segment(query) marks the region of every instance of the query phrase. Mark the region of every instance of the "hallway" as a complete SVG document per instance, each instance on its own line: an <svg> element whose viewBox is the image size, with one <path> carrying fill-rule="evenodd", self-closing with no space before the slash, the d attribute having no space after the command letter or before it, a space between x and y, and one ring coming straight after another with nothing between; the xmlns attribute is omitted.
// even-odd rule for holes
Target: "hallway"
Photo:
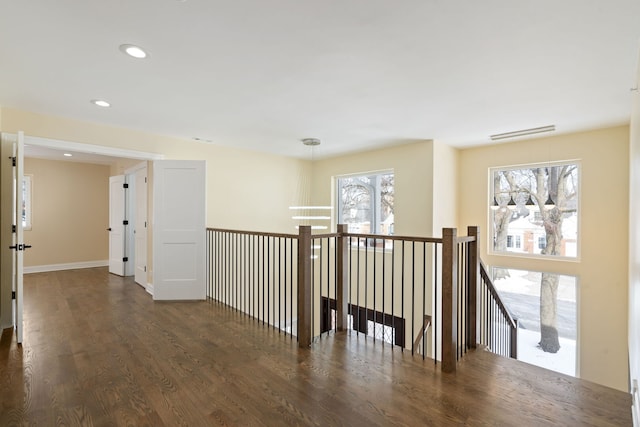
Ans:
<svg viewBox="0 0 640 427"><path fill-rule="evenodd" d="M480 351L468 354L455 374L443 374L433 363L354 333L332 335L313 344L312 349L298 349L296 341L219 304L210 302L156 302L131 279L109 275L105 267L25 275L25 345L18 349L11 329L3 331L0 343L0 425L76 425L195 426L218 425L370 425L516 425L520 426L561 425L631 426L630 398L628 394Z"/></svg>

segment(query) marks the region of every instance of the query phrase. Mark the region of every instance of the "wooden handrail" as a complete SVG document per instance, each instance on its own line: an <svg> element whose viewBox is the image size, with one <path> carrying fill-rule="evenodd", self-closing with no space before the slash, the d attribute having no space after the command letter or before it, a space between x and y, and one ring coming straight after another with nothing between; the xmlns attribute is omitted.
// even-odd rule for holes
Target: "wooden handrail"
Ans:
<svg viewBox="0 0 640 427"><path fill-rule="evenodd" d="M207 227L206 230L209 231L229 233L248 235L257 236L271 237L282 238L290 238L297 239L300 234L277 233L271 232L262 232L242 230L226 229Z"/></svg>
<svg viewBox="0 0 640 427"><path fill-rule="evenodd" d="M491 279L488 274L485 266L481 259L479 261L480 267L480 271L482 278L486 285L489 291L498 305L501 312L504 316L508 323L511 328L517 328L517 322L511 315L509 311L504 304Z"/></svg>
<svg viewBox="0 0 640 427"><path fill-rule="evenodd" d="M368 234L354 233L344 233L343 236L346 237L365 238L381 240L401 240L418 242L435 243L443 243L443 238L425 237L406 236L390 235Z"/></svg>
<svg viewBox="0 0 640 427"><path fill-rule="evenodd" d="M478 277L487 278L484 266L479 266L477 243L479 239L477 227L470 227L467 236L458 237L456 228L442 228L442 237L423 237L358 233L349 233L347 225L341 225L334 233L311 234L311 226L299 226L299 234L250 231L208 227L207 232L212 233L244 235L278 239L290 239L298 243L290 247L297 252L297 268L289 270L292 275L295 270L297 277L297 332L298 342L301 347L308 347L313 339L314 330L311 305L313 301L312 248L316 240L335 239L335 287L336 309L335 330L346 330L349 304L349 279L347 273L348 257L351 253L349 239L364 239L378 241L394 241L392 252L395 247L395 241L441 245L441 250L433 249L433 256L438 265L434 269L433 279L441 283L436 288L440 295L435 295L437 308L435 313L426 314L412 343L415 348L420 345L427 330L437 326L441 339L434 348L434 360L442 360L442 371L455 372L458 357L462 357L459 346L466 348L475 348L476 286ZM515 323L500 300L496 298L511 324ZM239 261L233 258L235 263L253 259L240 257ZM264 268L265 261L259 262L257 268ZM373 258L374 283L376 258ZM236 268L235 272L245 272L244 268ZM262 282L269 284L262 272ZM497 296L495 289L490 288L492 295ZM269 269L269 250L266 263ZM404 264L404 244L402 260ZM223 258L228 263L231 258ZM390 276L395 277L392 269ZM425 258L428 252L424 249ZM465 266L458 264L464 261Z"/></svg>
<svg viewBox="0 0 640 427"><path fill-rule="evenodd" d="M418 349L420 342L424 337L424 335L425 331L429 329L431 325L431 316L429 315L425 315L423 321L423 323L414 341L414 349Z"/></svg>

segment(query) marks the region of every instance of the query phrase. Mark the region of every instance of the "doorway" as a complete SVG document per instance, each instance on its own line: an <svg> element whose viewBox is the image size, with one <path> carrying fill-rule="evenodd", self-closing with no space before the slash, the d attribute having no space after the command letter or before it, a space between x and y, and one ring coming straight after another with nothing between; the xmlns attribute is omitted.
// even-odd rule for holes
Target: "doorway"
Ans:
<svg viewBox="0 0 640 427"><path fill-rule="evenodd" d="M26 156L36 159L58 160L62 158L62 153L73 155L69 159L89 167L93 164L103 165L101 176L108 176L117 173L123 173L131 183L130 187L134 191L136 178L145 184L137 193L142 201L140 209L135 209L136 201L135 196L128 197L126 202L132 209L131 219L129 228L133 234L134 227L133 214L137 212L138 217L142 219L143 228L142 232L135 231L141 237L135 240L132 233L127 242L129 250L127 255L120 253L121 264L124 256L130 255L131 264L127 271L123 270L120 274L129 276L135 273L134 265L136 258L141 261L138 274L138 283L147 289L146 267L147 247L146 231L147 205L146 179L147 161L162 159L164 155L153 153L149 153L56 140L26 136L27 146ZM105 266L113 257L113 253L105 253L103 248L102 255L94 256L87 258L95 261L55 265L45 265L41 268L35 267L30 272L101 266ZM99 233L111 233L105 230L111 228L107 213L108 205L107 202L100 224ZM79 182L79 186L95 188L104 184L97 183ZM77 217L78 211L70 211L67 215ZM107 183L99 191L106 195ZM108 244L108 239L100 240ZM137 258L134 250L139 253ZM121 218L119 225L123 226ZM39 262L36 264L48 264Z"/></svg>

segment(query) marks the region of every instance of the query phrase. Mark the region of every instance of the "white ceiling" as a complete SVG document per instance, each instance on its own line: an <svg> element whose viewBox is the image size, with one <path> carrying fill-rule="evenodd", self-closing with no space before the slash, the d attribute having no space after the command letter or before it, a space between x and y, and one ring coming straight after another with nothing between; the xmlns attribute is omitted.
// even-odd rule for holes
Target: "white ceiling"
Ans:
<svg viewBox="0 0 640 427"><path fill-rule="evenodd" d="M189 139L197 137L219 144L295 156L309 154L299 139L312 136L323 140L315 155L322 156L430 138L458 147L488 143L491 134L554 124L560 133L627 123L630 115L630 90L638 84L634 81L640 36L640 0L315 0L147 0L125 1L83 0L0 0L0 105ZM125 42L139 45L150 51L150 57L141 61L123 55L117 47ZM89 100L102 97L113 104L108 110L94 106Z"/></svg>
<svg viewBox="0 0 640 427"><path fill-rule="evenodd" d="M83 152L71 150L63 150L54 148L25 144L25 157L34 158L53 160L74 162L95 164L104 165L111 165L117 163L120 158L93 153ZM69 153L71 157L64 156Z"/></svg>

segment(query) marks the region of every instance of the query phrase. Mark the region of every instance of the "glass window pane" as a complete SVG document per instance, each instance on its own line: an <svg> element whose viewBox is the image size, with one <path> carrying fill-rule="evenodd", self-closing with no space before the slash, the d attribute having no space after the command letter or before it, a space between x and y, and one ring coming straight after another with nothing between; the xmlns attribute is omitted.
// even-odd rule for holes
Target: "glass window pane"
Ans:
<svg viewBox="0 0 640 427"><path fill-rule="evenodd" d="M499 206L491 208L490 216L493 236L491 249L495 252L506 252L532 256L547 256L576 258L578 254L579 182L579 164L573 163L557 163L550 166L533 165L515 168L494 168L490 172L492 193L491 202L495 199Z"/></svg>
<svg viewBox="0 0 640 427"><path fill-rule="evenodd" d="M394 174L389 172L346 176L337 178L338 212L338 223L349 225L349 232L365 234L381 234L388 235L393 234L394 226Z"/></svg>

